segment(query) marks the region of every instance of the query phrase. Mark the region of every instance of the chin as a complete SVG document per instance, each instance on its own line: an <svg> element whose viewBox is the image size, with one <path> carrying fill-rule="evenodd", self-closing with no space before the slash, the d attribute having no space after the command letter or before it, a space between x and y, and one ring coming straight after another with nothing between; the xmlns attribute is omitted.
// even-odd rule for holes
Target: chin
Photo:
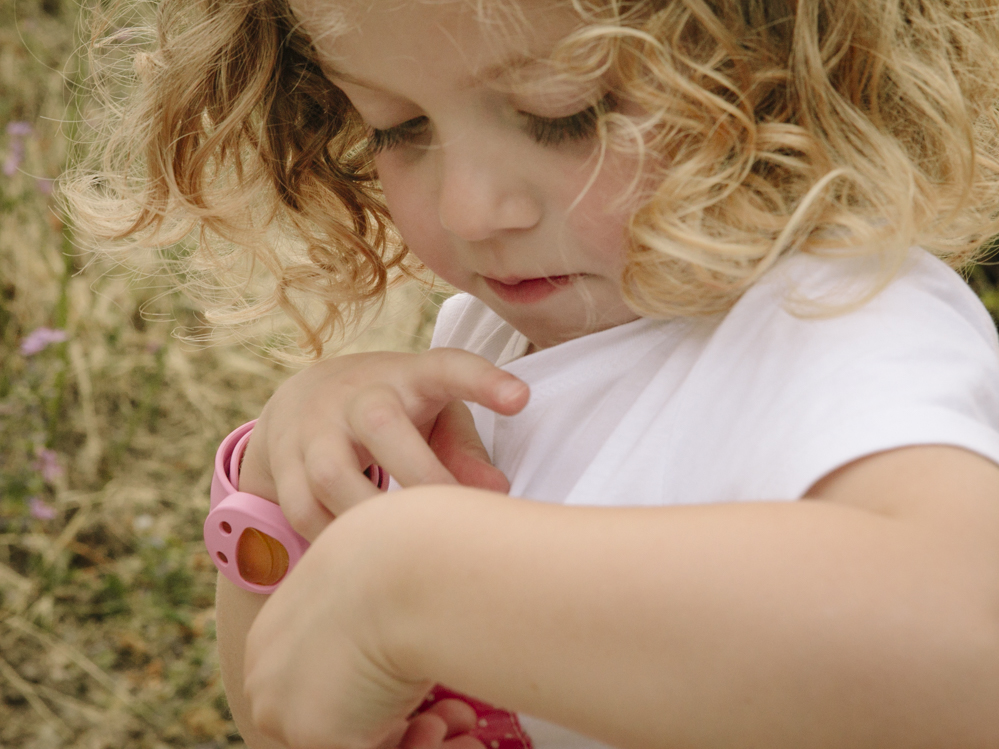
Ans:
<svg viewBox="0 0 999 749"><path fill-rule="evenodd" d="M529 323L518 325L511 320L507 320L532 343L532 349L545 349L629 322L636 318L633 314L629 319L595 321L557 324L544 327Z"/></svg>

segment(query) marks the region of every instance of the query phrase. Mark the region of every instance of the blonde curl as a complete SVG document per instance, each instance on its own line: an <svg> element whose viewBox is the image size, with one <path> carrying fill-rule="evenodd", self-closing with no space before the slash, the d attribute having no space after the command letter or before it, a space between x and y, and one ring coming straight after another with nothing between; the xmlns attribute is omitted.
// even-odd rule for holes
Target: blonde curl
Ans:
<svg viewBox="0 0 999 749"><path fill-rule="evenodd" d="M781 256L795 252L879 255L885 272L869 293L886 283L912 245L921 245L957 268L972 261L999 229L999 6L985 0L571 0L582 27L557 47L550 62L567 78L603 82L618 103L600 118L603 147L637 154L643 169L627 199L636 207L628 227L629 249L622 284L626 300L640 315L661 317L722 313ZM214 319L237 324L280 308L296 322L304 350L317 358L330 340L342 339L370 306L379 304L392 280L421 272L393 230L365 144L366 130L345 96L324 77L309 40L298 27L284 0L162 0L153 27L121 22L122 14L95 13L90 47L96 72L92 89L103 100L88 153L62 183L65 200L76 221L107 247L189 247L170 259L220 300ZM109 48L131 63L124 80L107 77ZM248 278L261 271L272 282L264 294L249 294ZM476 6L483 18L496 18L499 1Z"/></svg>

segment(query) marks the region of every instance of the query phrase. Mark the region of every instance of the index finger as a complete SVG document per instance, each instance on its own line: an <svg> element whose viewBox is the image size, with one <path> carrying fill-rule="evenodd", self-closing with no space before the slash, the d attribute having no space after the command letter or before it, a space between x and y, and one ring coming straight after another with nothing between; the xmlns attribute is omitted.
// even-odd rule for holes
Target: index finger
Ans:
<svg viewBox="0 0 999 749"><path fill-rule="evenodd" d="M411 420L405 410L398 393L390 387L371 387L352 400L346 413L347 422L356 438L372 456L374 460L403 486L414 486L428 484L456 484L456 480L440 461L424 437Z"/></svg>
<svg viewBox="0 0 999 749"><path fill-rule="evenodd" d="M460 349L448 348L435 348L419 357L416 364L416 377L412 384L415 396L440 405L456 400L475 402L500 414L511 415L518 413L527 404L530 394L528 385L512 374L501 369L482 357Z"/></svg>

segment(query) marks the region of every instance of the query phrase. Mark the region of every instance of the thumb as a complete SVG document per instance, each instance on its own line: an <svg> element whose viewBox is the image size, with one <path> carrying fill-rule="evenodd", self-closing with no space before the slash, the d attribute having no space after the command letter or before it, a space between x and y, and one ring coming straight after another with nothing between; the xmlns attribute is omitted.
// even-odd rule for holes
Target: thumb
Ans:
<svg viewBox="0 0 999 749"><path fill-rule="evenodd" d="M461 485L504 493L509 491L509 482L503 473L491 464L488 454L476 430L473 417L467 406L461 401L451 401L438 415L429 438L429 445L440 461Z"/></svg>

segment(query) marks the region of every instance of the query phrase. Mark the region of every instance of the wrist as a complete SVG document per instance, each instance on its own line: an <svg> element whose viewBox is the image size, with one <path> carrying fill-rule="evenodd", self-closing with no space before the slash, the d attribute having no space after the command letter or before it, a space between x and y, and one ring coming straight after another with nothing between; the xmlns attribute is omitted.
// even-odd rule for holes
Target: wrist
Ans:
<svg viewBox="0 0 999 749"><path fill-rule="evenodd" d="M452 501L448 490L454 487L430 486L396 491L374 497L350 509L325 529L315 541L306 561L314 568L322 568L325 579L320 584L334 592L328 599L340 612L349 611L351 636L396 679L407 682L437 679L431 640L434 619L444 612L434 612L433 589L450 584L443 570L459 565L449 565L446 560L453 556L448 530L450 526L447 510Z"/></svg>
<svg viewBox="0 0 999 749"><path fill-rule="evenodd" d="M445 701L459 701L472 711L472 723L460 731L489 749L530 749L532 743L514 713L483 700L486 694L502 694L481 672L489 668L475 645L485 634L483 627L469 626L462 616L469 606L481 611L483 606L467 599L468 585L479 576L469 573L469 554L480 535L466 532L492 505L488 493L449 486L422 486L372 500L338 520L343 534L332 532L319 539L321 560L313 568L319 571L347 570L352 596L340 596L340 589L326 578L295 581L298 586L330 591L325 601L331 606L323 614L324 627L348 614L352 618L346 629L354 652L364 653L388 695L396 695L410 716L434 709ZM410 697L422 698L418 706L405 702ZM502 496L494 498L509 506L510 500Z"/></svg>
<svg viewBox="0 0 999 749"><path fill-rule="evenodd" d="M427 679L485 699L498 698L485 690L483 682L467 680L491 647L482 648L483 624L497 618L489 613L495 581L487 580L492 562L510 561L508 540L515 540L522 502L496 493L448 485L431 485L400 490L368 500L344 514L320 536L325 550L322 565L327 570L340 569L352 576L349 603L339 602L357 614L353 632L366 643L395 678L409 682Z"/></svg>
<svg viewBox="0 0 999 749"><path fill-rule="evenodd" d="M263 431L259 421L257 421L245 447L238 470L238 491L251 494L277 503L277 490L269 469L266 459L266 451L263 446L265 441Z"/></svg>

